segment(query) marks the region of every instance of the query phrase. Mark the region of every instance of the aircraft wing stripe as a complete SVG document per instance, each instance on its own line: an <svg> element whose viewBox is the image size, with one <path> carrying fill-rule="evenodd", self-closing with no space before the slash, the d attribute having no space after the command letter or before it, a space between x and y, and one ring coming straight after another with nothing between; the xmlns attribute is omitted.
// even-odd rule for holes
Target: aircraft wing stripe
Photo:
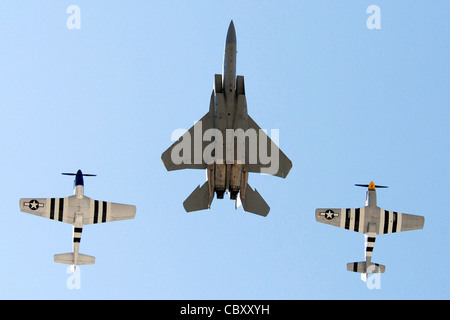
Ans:
<svg viewBox="0 0 450 320"><path fill-rule="evenodd" d="M379 219L379 227L378 234L383 234L384 229L383 229L385 221L385 215L383 213L384 211L385 210L380 208Z"/></svg>
<svg viewBox="0 0 450 320"><path fill-rule="evenodd" d="M354 230L355 218L355 210L354 208L350 208L350 217L349 215L350 221L349 226L349 230Z"/></svg>
<svg viewBox="0 0 450 320"><path fill-rule="evenodd" d="M345 228L345 220L346 222L345 217L346 217L345 213L346 209L342 208L341 211L341 215L340 213L341 218L340 225L341 228Z"/></svg>
<svg viewBox="0 0 450 320"><path fill-rule="evenodd" d="M392 233L393 233L397 232L398 218L398 214L397 212L393 212L393 218Z"/></svg>
<svg viewBox="0 0 450 320"><path fill-rule="evenodd" d="M106 222L107 212L107 202L105 201L103 201L102 212L102 223Z"/></svg>
<svg viewBox="0 0 450 320"><path fill-rule="evenodd" d="M55 198L51 198L50 201L50 216L49 218L53 220L54 219L55 203Z"/></svg>
<svg viewBox="0 0 450 320"><path fill-rule="evenodd" d="M401 232L402 230L402 213L380 209L380 233L384 234L391 233ZM383 226L381 231L381 225Z"/></svg>
<svg viewBox="0 0 450 320"><path fill-rule="evenodd" d="M386 210L384 210L384 228L383 233L388 233L389 223L389 212Z"/></svg>
<svg viewBox="0 0 450 320"><path fill-rule="evenodd" d="M94 200L94 211L93 222L94 224L107 222L108 214L108 202L104 201Z"/></svg>
<svg viewBox="0 0 450 320"><path fill-rule="evenodd" d="M94 202L94 219L93 223L95 224L98 223L98 216L99 206L99 202L100 201L96 200Z"/></svg>
<svg viewBox="0 0 450 320"><path fill-rule="evenodd" d="M59 208L58 221L61 221L62 223L63 219L64 203L64 198L60 198L59 201Z"/></svg>
<svg viewBox="0 0 450 320"><path fill-rule="evenodd" d="M49 217L50 219L58 221L63 222L64 212L64 204L65 202L64 198L50 198L50 208ZM57 213L57 217L55 216Z"/></svg>
<svg viewBox="0 0 450 320"><path fill-rule="evenodd" d="M360 214L360 208L356 208L355 211L355 221L353 230L355 231L359 231Z"/></svg>
<svg viewBox="0 0 450 320"><path fill-rule="evenodd" d="M363 208L351 208L341 209L341 227L352 231L360 232L364 233L365 210L364 206ZM345 215L344 213L345 210Z"/></svg>
<svg viewBox="0 0 450 320"><path fill-rule="evenodd" d="M403 215L404 214L400 213L398 215L398 221L397 232L401 232L402 230L402 223Z"/></svg>
<svg viewBox="0 0 450 320"><path fill-rule="evenodd" d="M350 209L348 208L346 209L345 220L345 229L349 229L350 227L350 214L351 216Z"/></svg>
<svg viewBox="0 0 450 320"><path fill-rule="evenodd" d="M360 208L361 212L360 214L359 229L354 231L363 233L365 232L364 228L365 218L365 207L361 207L363 208Z"/></svg>

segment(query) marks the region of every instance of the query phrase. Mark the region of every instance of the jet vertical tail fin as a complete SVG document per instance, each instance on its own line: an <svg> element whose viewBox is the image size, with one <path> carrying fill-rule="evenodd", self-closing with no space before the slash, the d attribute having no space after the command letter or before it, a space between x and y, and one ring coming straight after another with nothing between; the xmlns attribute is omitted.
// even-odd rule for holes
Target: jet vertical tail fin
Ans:
<svg viewBox="0 0 450 320"><path fill-rule="evenodd" d="M245 198L240 198L241 203L244 211L250 212L255 214L263 216L267 216L270 210L270 208L262 197L256 189L254 191L248 183L245 190Z"/></svg>
<svg viewBox="0 0 450 320"><path fill-rule="evenodd" d="M72 265L87 265L94 264L95 262L95 258L96 257L83 254L78 254L76 263L75 264L74 254L72 251L71 253L57 254L54 255L54 260L56 263L60 263Z"/></svg>
<svg viewBox="0 0 450 320"><path fill-rule="evenodd" d="M209 209L212 199L212 197L210 200L209 189L209 184L207 180L202 186L203 187L198 186L183 203L183 205L186 211L189 212L202 210Z"/></svg>

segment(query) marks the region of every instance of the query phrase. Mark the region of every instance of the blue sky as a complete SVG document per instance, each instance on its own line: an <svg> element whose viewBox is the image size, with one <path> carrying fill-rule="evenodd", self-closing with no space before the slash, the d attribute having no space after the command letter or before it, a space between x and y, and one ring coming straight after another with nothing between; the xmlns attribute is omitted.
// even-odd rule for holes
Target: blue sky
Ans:
<svg viewBox="0 0 450 320"><path fill-rule="evenodd" d="M0 5L0 91L2 154L0 161L2 188L2 222L0 226L0 299L449 299L448 214L446 208L449 174L449 45L448 1L350 1L330 3L326 1L138 1L41 1L3 1ZM173 130L189 127L207 112L215 73L221 73L226 30L233 18L237 35L237 73L245 76L248 112L262 129L279 129L281 148L294 164L287 179L252 174L248 182L260 192L272 209L266 219L235 209L232 200L213 200L212 210L186 214L181 203L206 178L203 171L190 170L167 172L159 157L170 144ZM79 169L99 176L85 179L85 195L96 199L137 205L135 220L84 227L80 253L97 256L95 265L81 267L81 290L68 290L66 266L53 262L53 254L72 250L72 226L21 213L18 204L20 197L63 197L72 195L72 179L59 174ZM373 182L391 187L378 191L378 205L386 209L425 216L425 229L377 237L372 261L386 265L379 289L369 290L356 273L346 272L346 263L364 259L364 235L317 223L313 214L316 207L363 207L366 192L353 184ZM81 30L68 30L66 8L73 3L81 8ZM374 4L381 8L381 30L368 30L366 7Z"/></svg>

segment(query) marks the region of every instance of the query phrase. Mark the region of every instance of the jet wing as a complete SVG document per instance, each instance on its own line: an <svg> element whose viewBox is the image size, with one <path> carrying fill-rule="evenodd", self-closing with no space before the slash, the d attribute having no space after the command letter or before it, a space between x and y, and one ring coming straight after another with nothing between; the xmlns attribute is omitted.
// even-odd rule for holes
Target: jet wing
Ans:
<svg viewBox="0 0 450 320"><path fill-rule="evenodd" d="M69 223L73 223L75 215L73 210L69 210L69 197L64 198L23 198L19 200L20 211L49 219Z"/></svg>
<svg viewBox="0 0 450 320"><path fill-rule="evenodd" d="M248 171L258 173L264 173L273 175L284 178L288 175L289 172L292 167L292 162L278 147L261 129L251 117L247 116L248 129L253 128L256 132L258 136L257 142L258 144L257 152L261 153L261 146L259 141L266 141L265 151L266 151L268 159L271 160L267 163L261 163L261 154L257 156L257 163L250 164L251 161L247 160L248 167ZM279 155L274 159L271 157L274 153ZM249 158L248 151L248 147L247 145L246 155L247 159Z"/></svg>
<svg viewBox="0 0 450 320"><path fill-rule="evenodd" d="M168 171L186 169L206 169L207 165L203 158L203 151L207 145L211 143L210 141L203 141L203 133L214 126L214 119L211 115L211 112L208 112L181 137L164 152L161 158L165 166Z"/></svg>
<svg viewBox="0 0 450 320"><path fill-rule="evenodd" d="M365 207L360 208L322 208L316 209L315 213L316 217L316 221L345 229L363 233L365 233L369 230L365 227L367 224L366 220Z"/></svg>

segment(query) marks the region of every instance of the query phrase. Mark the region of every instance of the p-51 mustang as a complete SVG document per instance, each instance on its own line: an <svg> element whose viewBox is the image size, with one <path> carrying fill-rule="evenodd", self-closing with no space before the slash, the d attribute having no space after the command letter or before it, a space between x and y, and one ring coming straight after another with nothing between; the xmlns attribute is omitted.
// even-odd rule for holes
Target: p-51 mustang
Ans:
<svg viewBox="0 0 450 320"><path fill-rule="evenodd" d="M362 262L347 263L347 270L350 271L361 273L361 279L365 282L368 273L381 273L385 272L385 266L371 262L372 255L375 243L376 235L393 233L418 229L422 229L424 225L424 217L422 216L408 214L385 210L377 206L376 199L376 188L388 188L385 186L377 186L372 182L368 185L355 184L357 186L364 187L368 187L366 199L366 206L354 209L347 208L341 209L333 209L329 208L321 209L315 209L316 221L320 222L365 234L365 256L366 260Z"/></svg>
<svg viewBox="0 0 450 320"><path fill-rule="evenodd" d="M136 211L136 206L95 200L85 196L83 191L84 185L83 176L96 176L91 174L84 174L79 169L76 174L72 173L61 173L64 175L70 175L75 176L74 187L74 195L64 198L24 198L20 199L20 210L24 212L58 221L65 222L73 225L73 253L54 254L54 261L58 263L70 264L74 268L78 265L87 265L95 263L95 257L79 253L79 249L82 233L83 225L94 224L129 219L134 219Z"/></svg>

